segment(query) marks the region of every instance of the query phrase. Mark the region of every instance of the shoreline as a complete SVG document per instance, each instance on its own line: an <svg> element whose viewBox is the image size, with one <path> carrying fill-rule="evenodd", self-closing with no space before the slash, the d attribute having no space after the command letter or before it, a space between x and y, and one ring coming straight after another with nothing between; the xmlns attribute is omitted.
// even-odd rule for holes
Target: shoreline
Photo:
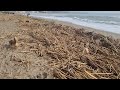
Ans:
<svg viewBox="0 0 120 90"><path fill-rule="evenodd" d="M32 18L39 19L43 19L49 21L51 21L57 24L60 24L73 27L78 29L83 28L86 30L84 31L93 32L107 36L111 36L116 39L120 39L120 34L115 33L106 31L100 29L96 29L91 27L84 26L75 24L70 22L57 20L54 19L42 18L30 17Z"/></svg>
<svg viewBox="0 0 120 90"><path fill-rule="evenodd" d="M120 34L115 33L103 30L99 29L96 29L91 27L79 25L75 24L70 22L57 20L55 19L43 18L39 17L39 18L31 16L28 17L35 19L36 19L40 20L38 19L43 19L49 21L51 21L57 24L60 24L73 27L74 28L81 29L79 28L83 28L86 30L84 31L93 32L107 36L110 36L111 38L111 36L115 39L120 39ZM16 15L25 16L27 16L19 13L17 13L13 14Z"/></svg>

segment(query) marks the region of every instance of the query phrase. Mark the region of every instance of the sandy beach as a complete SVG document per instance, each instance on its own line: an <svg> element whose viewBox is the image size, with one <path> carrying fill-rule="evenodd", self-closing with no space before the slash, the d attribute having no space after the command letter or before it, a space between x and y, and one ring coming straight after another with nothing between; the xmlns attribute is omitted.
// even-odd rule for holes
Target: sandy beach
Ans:
<svg viewBox="0 0 120 90"><path fill-rule="evenodd" d="M3 79L119 79L120 67L120 35L118 34L103 31L94 29L92 28L81 26L70 23L55 20L45 19L38 19L30 17L20 15L10 14L6 14L0 13L0 68L0 78Z"/></svg>

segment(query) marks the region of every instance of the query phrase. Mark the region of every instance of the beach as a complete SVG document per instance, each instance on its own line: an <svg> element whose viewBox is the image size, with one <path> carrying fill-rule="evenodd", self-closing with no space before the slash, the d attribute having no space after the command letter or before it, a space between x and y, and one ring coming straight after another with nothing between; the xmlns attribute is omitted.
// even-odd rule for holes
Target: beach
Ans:
<svg viewBox="0 0 120 90"><path fill-rule="evenodd" d="M95 29L66 22L57 20L47 19L39 18L41 19L15 14L10 14L0 13L0 68L0 78L3 79L118 79L120 78L119 74L120 70L120 35L115 33L109 32L104 31Z"/></svg>
<svg viewBox="0 0 120 90"><path fill-rule="evenodd" d="M98 29L91 28L86 26L87 27L79 25L78 25L68 22L56 20L51 19L47 19L45 20L52 21L53 21L58 24L61 24L74 27L75 28L84 28L86 31L99 33L104 35L107 36L111 36L116 39L119 39L120 38L120 34L115 33L102 30Z"/></svg>

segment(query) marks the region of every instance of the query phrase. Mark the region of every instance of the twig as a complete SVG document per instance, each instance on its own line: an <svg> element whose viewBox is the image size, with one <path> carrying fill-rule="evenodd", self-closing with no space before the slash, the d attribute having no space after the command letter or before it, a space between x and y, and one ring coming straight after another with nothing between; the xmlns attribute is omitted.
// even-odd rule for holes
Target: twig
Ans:
<svg viewBox="0 0 120 90"><path fill-rule="evenodd" d="M20 53L29 53L31 51L20 51Z"/></svg>
<svg viewBox="0 0 120 90"><path fill-rule="evenodd" d="M118 73L112 64L111 65L112 69L114 70L115 74L119 74Z"/></svg>
<svg viewBox="0 0 120 90"><path fill-rule="evenodd" d="M30 51L37 51L39 49L30 49Z"/></svg>
<svg viewBox="0 0 120 90"><path fill-rule="evenodd" d="M96 79L98 79L96 77L87 71L85 69L85 73L89 75L91 78Z"/></svg>
<svg viewBox="0 0 120 90"><path fill-rule="evenodd" d="M102 79L108 79L110 78L104 77L99 77Z"/></svg>
<svg viewBox="0 0 120 90"><path fill-rule="evenodd" d="M110 75L114 73L92 73L90 74L95 74L104 75L105 74Z"/></svg>

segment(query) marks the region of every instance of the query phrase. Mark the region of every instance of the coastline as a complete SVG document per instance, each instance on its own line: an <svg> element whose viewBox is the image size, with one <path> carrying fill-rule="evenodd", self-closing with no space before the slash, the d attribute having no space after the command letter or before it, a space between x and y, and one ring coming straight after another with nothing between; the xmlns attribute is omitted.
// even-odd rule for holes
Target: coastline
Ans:
<svg viewBox="0 0 120 90"><path fill-rule="evenodd" d="M60 24L73 27L78 29L83 28L87 31L89 32L93 32L107 36L110 36L111 38L111 36L116 39L120 39L120 34L115 33L102 30L89 27L75 24L70 22L57 20L53 19L39 18L37 18L38 19L46 19L44 20L55 22L56 24ZM34 17L30 17L33 18L35 18L36 20L36 18Z"/></svg>

